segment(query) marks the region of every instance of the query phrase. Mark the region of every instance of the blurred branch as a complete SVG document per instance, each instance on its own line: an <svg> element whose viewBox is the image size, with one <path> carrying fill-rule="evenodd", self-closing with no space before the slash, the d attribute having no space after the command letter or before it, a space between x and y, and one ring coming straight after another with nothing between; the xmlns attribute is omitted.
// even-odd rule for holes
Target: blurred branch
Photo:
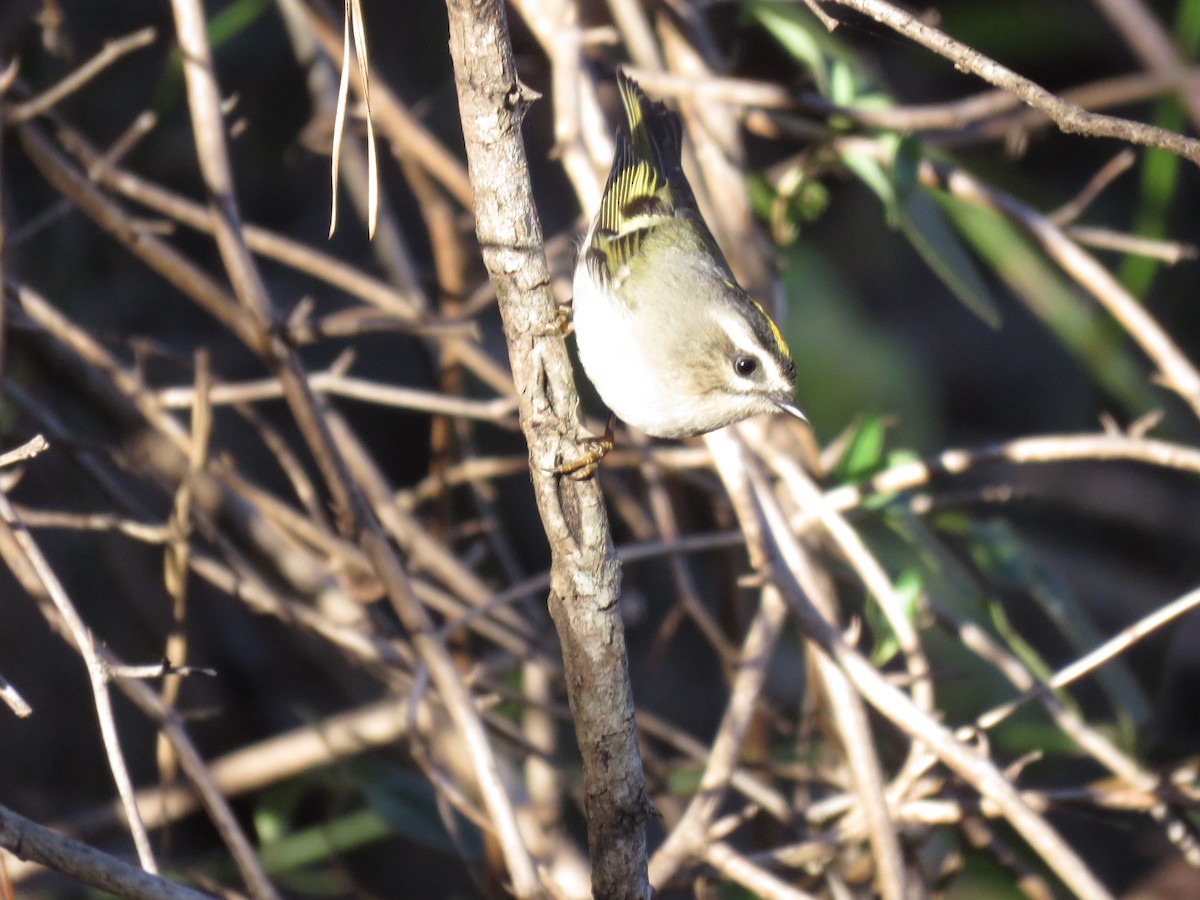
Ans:
<svg viewBox="0 0 1200 900"><path fill-rule="evenodd" d="M0 454L0 469L26 460L32 459L49 449L49 445L43 436L39 434L23 444L17 447Z"/></svg>
<svg viewBox="0 0 1200 900"><path fill-rule="evenodd" d="M1070 461L1104 461L1123 460L1171 469L1200 476L1200 449L1143 437L1117 434L1082 434L1025 438L981 448L945 450L930 460L901 463L874 476L862 485L843 485L826 493L825 500L833 508L842 511L860 506L869 495L910 491L943 477L958 475L983 466L1005 463L1058 463ZM804 522L797 522L796 527L803 532Z"/></svg>
<svg viewBox="0 0 1200 900"><path fill-rule="evenodd" d="M157 868L150 842L136 805L132 783L121 747L113 712L106 668L96 649L94 638L68 596L53 569L17 515L4 491L0 489L0 553L25 591L35 598L48 621L59 630L81 657L88 675L100 730L109 765L142 867L147 873L156 874Z"/></svg>
<svg viewBox="0 0 1200 900"><path fill-rule="evenodd" d="M71 838L62 836L0 805L0 846L22 859L31 859L93 887L130 900L211 900L211 896L147 872Z"/></svg>
<svg viewBox="0 0 1200 900"><path fill-rule="evenodd" d="M1124 629L1112 638L1057 672L1043 684L980 718L980 727L990 728L1011 715L1028 702L1039 699L1053 691L1061 688L1095 670L1171 621L1200 606L1200 589L1196 589L1163 606Z"/></svg>
<svg viewBox="0 0 1200 900"><path fill-rule="evenodd" d="M297 354L278 337L276 314L241 234L241 222L231 179L219 99L205 27L205 18L199 0L173 0L176 28L184 58L189 102L199 162L208 188L218 247L237 296L253 320L253 341L284 386L288 404L332 494L342 529L355 537L374 570L434 682L474 764L477 785L502 849L518 897L536 894L537 877L521 840L512 806L501 778L497 762L471 697L415 594L408 578L340 452L307 381Z"/></svg>
<svg viewBox="0 0 1200 900"><path fill-rule="evenodd" d="M1097 900L1108 900L1111 896L1079 857L1044 818L1028 806L1012 783L989 759L960 740L932 716L918 709L907 696L892 685L812 606L812 561L789 527L775 497L751 466L748 472L755 483L755 494L771 539L772 581L784 595L797 617L804 634L837 663L862 697L898 728L921 743L943 763L999 808L1000 812L1076 896Z"/></svg>
<svg viewBox="0 0 1200 900"><path fill-rule="evenodd" d="M1040 243L1046 254L1093 296L1122 327L1159 369L1159 383L1178 394L1191 408L1195 415L1200 416L1200 373L1169 334L1108 270L1046 218L1010 195L992 188L959 168L938 165L925 161L921 166L920 177L924 183L944 188L967 201L997 210L1021 225Z"/></svg>
<svg viewBox="0 0 1200 900"><path fill-rule="evenodd" d="M107 41L101 51L52 88L33 98L5 109L5 118L11 123L20 123L43 114L63 99L86 85L102 71L124 56L152 43L157 36L153 27L147 27L120 39Z"/></svg>
<svg viewBox="0 0 1200 900"><path fill-rule="evenodd" d="M403 293L349 265L320 249L254 225L243 225L243 233L248 247L256 253L302 272L349 293L407 322L418 322L428 317L422 313L422 298ZM79 134L59 123L59 134L64 146L88 167L90 176L99 184L188 227L210 234L214 234L214 225L206 207L150 182L136 174L105 163L94 148Z"/></svg>
<svg viewBox="0 0 1200 900"><path fill-rule="evenodd" d="M1091 0L1110 21L1142 64L1148 71L1173 79L1180 79L1186 71L1185 61L1181 59L1174 41L1148 7L1140 0ZM1178 94L1195 130L1200 131L1200 82L1180 83Z"/></svg>
<svg viewBox="0 0 1200 900"><path fill-rule="evenodd" d="M800 890L756 864L728 844L720 841L710 841L703 848L704 860L715 869L731 881L741 885L755 897L767 900L817 900L816 896Z"/></svg>
<svg viewBox="0 0 1200 900"><path fill-rule="evenodd" d="M493 422L499 425L511 424L510 417L516 408L516 400L505 397L488 400L474 400L392 385L385 385L347 375L337 371L316 372L308 377L308 384L315 393L346 397L384 406ZM278 380L263 379L239 384L222 384L211 388L209 399L214 405L221 405L281 398L285 394ZM164 388L158 392L159 402L167 409L191 408L195 402L196 392L192 387Z"/></svg>
<svg viewBox="0 0 1200 900"><path fill-rule="evenodd" d="M538 218L532 200L519 124L530 98L516 77L503 6L498 0L449 0L451 47L475 203L476 224L486 266L497 291L529 452L534 491L553 555L550 605L562 646L570 702L584 764L585 803L594 895L609 898L649 898L644 823L649 813L637 743L619 603L619 570L612 549L604 507L596 481L558 478L549 470L581 453L576 393L565 343L555 328L555 308Z"/></svg>
<svg viewBox="0 0 1200 900"><path fill-rule="evenodd" d="M1195 244L1146 238L1135 235L1116 232L1108 229L1072 225L1065 228L1065 234L1077 243L1094 248L1156 259L1169 265L1173 265L1200 257L1200 250Z"/></svg>
<svg viewBox="0 0 1200 900"><path fill-rule="evenodd" d="M0 701L4 702L14 714L21 718L25 718L32 714L33 709L14 686L0 674Z"/></svg>
<svg viewBox="0 0 1200 900"><path fill-rule="evenodd" d="M582 62L578 3L573 0L514 0L514 5L534 33L550 61L555 135L554 153L558 155L570 179L585 215L598 208L603 190L601 169L609 160L590 157L584 138L581 107L585 104L598 109L595 85Z"/></svg>
<svg viewBox="0 0 1200 900"><path fill-rule="evenodd" d="M1021 101L1049 116L1064 133L1113 138L1136 144L1162 148L1200 165L1200 140L1189 138L1167 130L1117 117L1093 113L1067 101L1005 67L976 50L925 24L915 17L882 0L821 0L826 5L837 5L852 9L890 28L954 63L956 69L974 74L986 81L1019 97Z"/></svg>

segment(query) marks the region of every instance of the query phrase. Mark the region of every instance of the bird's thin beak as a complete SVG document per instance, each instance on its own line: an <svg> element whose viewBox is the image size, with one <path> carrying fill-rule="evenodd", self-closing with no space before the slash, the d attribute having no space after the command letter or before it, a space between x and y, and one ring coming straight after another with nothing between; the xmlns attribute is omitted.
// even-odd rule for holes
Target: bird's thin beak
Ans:
<svg viewBox="0 0 1200 900"><path fill-rule="evenodd" d="M779 409L792 415L807 423L809 421L806 416L796 403L792 400L778 400L773 401Z"/></svg>

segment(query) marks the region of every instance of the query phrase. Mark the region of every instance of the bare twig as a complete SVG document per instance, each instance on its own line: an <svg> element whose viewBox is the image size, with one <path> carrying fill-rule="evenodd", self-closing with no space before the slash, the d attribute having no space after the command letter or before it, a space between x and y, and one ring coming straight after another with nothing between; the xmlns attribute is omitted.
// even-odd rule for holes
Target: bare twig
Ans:
<svg viewBox="0 0 1200 900"><path fill-rule="evenodd" d="M153 874L158 871L147 833L138 813L132 784L122 751L113 713L106 668L95 647L93 636L79 615L51 566L17 515L5 493L0 490L0 552L26 591L38 600L49 621L58 623L84 663L90 682L99 725L112 775L122 802L142 868Z"/></svg>
<svg viewBox="0 0 1200 900"><path fill-rule="evenodd" d="M1186 260L1194 260L1200 257L1200 250L1195 244L1146 238L1135 235L1116 232L1108 229L1073 225L1066 228L1065 232L1074 242L1102 250L1109 250L1132 255L1156 259L1168 265L1174 265Z"/></svg>
<svg viewBox="0 0 1200 900"><path fill-rule="evenodd" d="M25 718L32 714L33 709L14 686L0 675L0 698L17 717Z"/></svg>
<svg viewBox="0 0 1200 900"><path fill-rule="evenodd" d="M751 892L753 896L770 900L816 900L815 895L802 891L757 865L725 843L715 841L708 844L704 849L704 860L731 881L740 884Z"/></svg>
<svg viewBox="0 0 1200 900"><path fill-rule="evenodd" d="M790 574L808 569L807 553L795 538L777 505L769 495L760 495L759 499L774 544L786 565L787 578L780 571L775 578L800 621L806 635L837 662L863 698L900 729L921 742L946 765L997 806L1012 825L1077 896L1096 899L1112 897L1085 864L1044 818L1030 808L1007 778L989 760L961 741L932 717L916 708L908 697L885 680L811 605Z"/></svg>
<svg viewBox="0 0 1200 900"><path fill-rule="evenodd" d="M1130 148L1125 148L1106 164L1089 180L1080 193L1058 209L1046 215L1047 220L1057 227L1065 227L1076 220L1114 180L1134 166L1136 162L1136 156Z"/></svg>
<svg viewBox="0 0 1200 900"><path fill-rule="evenodd" d="M130 900L211 900L211 896L144 871L71 838L64 837L19 815L6 807L0 805L0 845L22 859L31 859L93 887Z"/></svg>
<svg viewBox="0 0 1200 900"><path fill-rule="evenodd" d="M603 188L600 170L607 160L594 159L589 155L582 128L581 107L585 102L593 106L597 104L595 86L581 64L581 34L578 5L572 0L517 0L514 4L535 34L551 62L555 133L555 150L561 159L585 213L598 209Z"/></svg>
<svg viewBox="0 0 1200 900"><path fill-rule="evenodd" d="M1140 0L1092 0L1111 22L1147 70L1171 78L1178 78L1186 69L1174 41L1150 9ZM1200 128L1200 84L1180 85L1179 95L1195 130Z"/></svg>
<svg viewBox="0 0 1200 900"><path fill-rule="evenodd" d="M22 445L18 447L0 454L0 468L6 467L25 460L32 459L49 448L49 444L40 433Z"/></svg>
<svg viewBox="0 0 1200 900"><path fill-rule="evenodd" d="M1163 626L1200 605L1200 589L1195 589L1138 620L1102 644L1057 672L1043 684L1017 699L1003 705L982 716L979 720L980 727L992 728L1027 703L1065 686L1093 671L1108 662Z"/></svg>
<svg viewBox="0 0 1200 900"><path fill-rule="evenodd" d="M763 691L769 663L787 616L786 607L776 591L764 594L743 640L724 713L711 747L697 790L681 818L651 859L650 876L652 883L661 889L677 877L683 867L703 858L712 821L720 807ZM743 463L737 445L721 432L708 437L707 442L740 516L754 563L759 555L753 521L743 516L753 503L744 484Z"/></svg>
<svg viewBox="0 0 1200 900"><path fill-rule="evenodd" d="M929 460L899 464L880 473L861 486L846 485L826 493L826 499L835 509L844 510L860 505L868 494L908 491L926 484L938 477L958 475L983 466L1005 463L1023 464L1032 463L1048 464L1072 461L1090 460L1105 461L1122 460L1200 475L1200 449L1159 440L1115 434L1085 434L1081 435L1056 435L1021 439L980 448L946 450Z"/></svg>
<svg viewBox="0 0 1200 900"><path fill-rule="evenodd" d="M44 113L66 97L77 91L120 58L152 43L157 36L154 27L147 27L120 39L108 41L98 53L51 89L32 99L10 107L6 112L7 121L17 123L27 121Z"/></svg>
<svg viewBox="0 0 1200 900"><path fill-rule="evenodd" d="M313 392L350 398L381 405L445 415L503 423L506 419L513 425L511 418L516 409L516 399L505 397L488 400L463 399L429 391L376 383L336 372L317 372L307 378ZM239 384L223 384L212 388L209 399L215 405L235 404L284 397L284 389L277 379L263 379ZM196 392L191 387L164 388L158 392L159 402L167 409L189 408L195 403Z"/></svg>
<svg viewBox="0 0 1200 900"><path fill-rule="evenodd" d="M208 816L230 853L252 896L258 900L278 900L279 895L267 876L250 842L225 797L213 783L203 759L181 723L177 713L164 705L158 695L140 679L126 679L117 680L118 686L144 713L161 727L163 736L170 744L172 755L195 789ZM136 797L133 797L134 806L136 810Z"/></svg>
<svg viewBox="0 0 1200 900"><path fill-rule="evenodd" d="M408 578L337 449L296 354L276 336L276 316L241 234L240 216L234 196L216 86L202 8L198 0L173 0L177 31L183 51L190 108L200 163L209 191L218 246L237 295L254 322L251 346L260 350L283 383L289 406L325 477L345 529L355 536L427 667L470 756L483 800L501 845L516 894L523 898L537 893L537 877L519 834L510 800L501 779L496 760L470 696L444 646L435 637L431 622L417 601Z"/></svg>
<svg viewBox="0 0 1200 900"><path fill-rule="evenodd" d="M832 660L820 655L816 668L838 732L875 857L877 886L883 897L902 898L906 893L906 876L901 850L884 791L882 770L863 700L852 687L844 673ZM897 635L897 642L902 645L913 680L913 703L926 712L932 707L932 691L928 681L927 666L912 623L903 615L886 574L853 530L834 513L818 511L823 525L848 557L890 621L899 620L905 636ZM834 629L838 625L836 600L827 576L812 566L794 572L819 615ZM800 506L821 508L822 502L815 485L794 465L783 465L776 459L785 483ZM758 509L776 509L774 496L756 465L745 467L756 500L753 515L758 516ZM916 753L910 752L905 771L914 770ZM738 428L744 434L752 425L744 424Z"/></svg>
<svg viewBox="0 0 1200 900"><path fill-rule="evenodd" d="M1023 102L1049 116L1063 132L1098 137L1109 137L1141 145L1162 148L1200 165L1200 141L1160 128L1117 117L1092 113L1066 101L1037 84L883 0L822 0L827 4L845 6L879 22L954 63L956 69L974 74L986 81L1015 95Z"/></svg>
<svg viewBox="0 0 1200 900"><path fill-rule="evenodd" d="M1044 217L1011 196L991 188L960 169L946 169L927 164L922 166L921 179L945 185L953 194L975 203L994 208L1020 224L1039 242L1046 253L1087 290L1116 320L1159 368L1161 384L1176 393L1200 416L1200 373L1167 332L1109 271Z"/></svg>

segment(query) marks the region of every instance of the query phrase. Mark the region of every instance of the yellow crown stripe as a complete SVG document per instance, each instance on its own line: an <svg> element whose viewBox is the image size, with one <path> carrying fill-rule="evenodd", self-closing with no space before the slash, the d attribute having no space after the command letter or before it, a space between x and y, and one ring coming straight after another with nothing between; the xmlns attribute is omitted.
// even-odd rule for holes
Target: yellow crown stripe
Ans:
<svg viewBox="0 0 1200 900"><path fill-rule="evenodd" d="M769 327L773 337L777 349L784 359L791 359L791 354L782 334L772 319L761 305L752 299L751 301L763 316Z"/></svg>

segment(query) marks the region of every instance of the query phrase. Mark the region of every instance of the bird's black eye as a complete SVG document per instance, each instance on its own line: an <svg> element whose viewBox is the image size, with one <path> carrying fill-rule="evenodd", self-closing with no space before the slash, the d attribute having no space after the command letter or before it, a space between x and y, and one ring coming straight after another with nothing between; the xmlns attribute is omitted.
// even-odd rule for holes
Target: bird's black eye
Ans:
<svg viewBox="0 0 1200 900"><path fill-rule="evenodd" d="M749 377L753 375L759 366L756 358L745 356L735 358L734 367L736 373L742 377Z"/></svg>

